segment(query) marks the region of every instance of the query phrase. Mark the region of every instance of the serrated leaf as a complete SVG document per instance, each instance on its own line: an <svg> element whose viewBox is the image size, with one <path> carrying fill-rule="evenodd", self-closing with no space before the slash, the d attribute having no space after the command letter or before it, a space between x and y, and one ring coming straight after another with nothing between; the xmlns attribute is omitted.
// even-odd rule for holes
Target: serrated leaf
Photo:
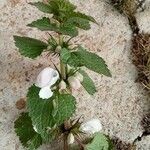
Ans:
<svg viewBox="0 0 150 150"><path fill-rule="evenodd" d="M78 56L79 60L80 59L81 66L82 65L93 71L98 73L101 74L111 77L111 74L104 60L96 54L86 51L84 48L80 47L79 47L78 51L74 52L75 55Z"/></svg>
<svg viewBox="0 0 150 150"><path fill-rule="evenodd" d="M66 52L69 57L66 61L65 58L64 59L63 55L61 55L61 60L62 58L63 62L71 66L76 67L80 67L84 66L91 70L100 74L101 74L111 77L111 74L105 62L102 58L95 54L87 51L81 47L79 47L77 51L71 52L66 49L65 52L66 50L65 54ZM62 52L63 54L63 51Z"/></svg>
<svg viewBox="0 0 150 150"><path fill-rule="evenodd" d="M38 133L37 134L33 128L31 119L28 114L29 113L22 113L20 117L14 122L15 131L19 137L20 140L23 146L28 148L29 150L33 150L37 148L42 144L42 140L41 136Z"/></svg>
<svg viewBox="0 0 150 150"><path fill-rule="evenodd" d="M55 23L49 20L51 19L44 17L41 19L37 19L39 20L34 21L30 24L27 25L30 27L35 27L43 31L49 31L47 30L52 31L58 32L59 30L59 28L56 23Z"/></svg>
<svg viewBox="0 0 150 150"><path fill-rule="evenodd" d="M37 2L33 3L28 3L36 7L41 11L45 13L52 13L53 12L51 7L47 4L42 2Z"/></svg>
<svg viewBox="0 0 150 150"><path fill-rule="evenodd" d="M35 27L41 30L42 31L54 31L58 33L60 33L64 35L66 35L73 36L73 37L78 35L78 32L75 26L72 25L67 23L62 24L59 26L58 27L57 23L51 21L49 18L44 17L41 19L36 20L38 21L34 21L30 24L28 24L28 26L33 27Z"/></svg>
<svg viewBox="0 0 150 150"><path fill-rule="evenodd" d="M96 92L96 88L94 82L92 80L85 71L81 70L79 70L79 74L80 72L83 76L83 82L81 82L82 85L88 93L92 95Z"/></svg>
<svg viewBox="0 0 150 150"><path fill-rule="evenodd" d="M92 141L92 142L86 145L85 150L114 150L114 148L112 144L112 143L108 137L103 134L99 133L95 134L95 135Z"/></svg>
<svg viewBox="0 0 150 150"><path fill-rule="evenodd" d="M27 37L14 36L15 43L16 47L17 47L19 48L19 52L24 56L31 58L35 58L40 55L43 51L43 50L47 48L48 45L45 43L39 40Z"/></svg>
<svg viewBox="0 0 150 150"><path fill-rule="evenodd" d="M50 99L46 100L40 99L38 94L39 94L40 89L38 87L34 86L33 85L30 89L29 87L29 91L27 95L27 106L29 113L30 116L34 125L37 129L37 132L41 134L42 138L46 140L47 141L51 137L47 137L47 128L51 128L55 125L59 126L60 125L66 120L70 118L75 111L76 106L74 105L76 104L75 99L74 97L68 94L63 94L55 93ZM57 99L57 111L54 111L53 100L56 99Z"/></svg>
<svg viewBox="0 0 150 150"><path fill-rule="evenodd" d="M66 22L66 23L72 24L77 27L85 30L89 30L91 28L90 25L89 21L78 17L73 17L69 18Z"/></svg>
<svg viewBox="0 0 150 150"><path fill-rule="evenodd" d="M75 17L82 18L83 19L97 24L96 20L92 17L87 15L80 12L73 12L71 15L71 17Z"/></svg>

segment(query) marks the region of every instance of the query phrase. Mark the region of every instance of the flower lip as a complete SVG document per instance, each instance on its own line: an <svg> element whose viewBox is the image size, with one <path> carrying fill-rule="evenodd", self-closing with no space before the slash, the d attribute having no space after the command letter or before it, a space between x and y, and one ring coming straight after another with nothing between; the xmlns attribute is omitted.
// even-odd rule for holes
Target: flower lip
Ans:
<svg viewBox="0 0 150 150"><path fill-rule="evenodd" d="M102 130L102 125L99 119L91 119L91 120L86 122L86 123L81 124L80 129L82 132L89 134L93 134Z"/></svg>
<svg viewBox="0 0 150 150"><path fill-rule="evenodd" d="M51 87L51 86L55 84L59 78L59 73L57 72L58 71L52 68L48 67L44 69L39 73L39 74L36 81L35 85L40 88L41 88L41 89L39 93L39 97L43 99L47 99L51 97L52 97L53 93Z"/></svg>

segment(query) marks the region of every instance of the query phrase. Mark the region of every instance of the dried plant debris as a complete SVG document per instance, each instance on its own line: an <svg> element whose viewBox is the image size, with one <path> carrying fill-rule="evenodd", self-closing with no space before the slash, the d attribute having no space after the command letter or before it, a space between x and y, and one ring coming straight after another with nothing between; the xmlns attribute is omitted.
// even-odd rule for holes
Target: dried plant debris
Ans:
<svg viewBox="0 0 150 150"><path fill-rule="evenodd" d="M143 10L144 10L145 6L145 0L110 0L111 3L119 12L124 14L128 16L134 15L137 11L138 9Z"/></svg>
<svg viewBox="0 0 150 150"><path fill-rule="evenodd" d="M144 130L145 134L146 136L146 134L149 135L150 135L150 113L148 113L148 114L144 116L142 122L141 120L141 124Z"/></svg>
<svg viewBox="0 0 150 150"><path fill-rule="evenodd" d="M141 141L143 137L150 135L150 113L148 113L148 114L144 116L141 122L141 126L143 127L143 133L135 139L133 143L136 143L137 141Z"/></svg>
<svg viewBox="0 0 150 150"><path fill-rule="evenodd" d="M26 106L26 102L25 98L22 98L16 102L16 108L19 110L21 110L25 108Z"/></svg>
<svg viewBox="0 0 150 150"><path fill-rule="evenodd" d="M136 150L136 146L133 144L124 142L117 138L115 138L114 137L113 142L115 146L115 150Z"/></svg>
<svg viewBox="0 0 150 150"><path fill-rule="evenodd" d="M132 50L133 62L137 68L139 73L138 74L137 82L141 82L145 87L146 89L150 90L150 34L138 34L137 36L133 37L133 43Z"/></svg>

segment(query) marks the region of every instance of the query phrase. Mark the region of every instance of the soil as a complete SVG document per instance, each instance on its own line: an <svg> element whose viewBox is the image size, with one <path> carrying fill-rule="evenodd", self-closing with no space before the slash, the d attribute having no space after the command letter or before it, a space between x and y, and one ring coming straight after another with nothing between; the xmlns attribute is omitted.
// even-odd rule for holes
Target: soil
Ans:
<svg viewBox="0 0 150 150"><path fill-rule="evenodd" d="M81 120L85 121L94 118L98 118L101 120L103 127L103 132L124 142L131 143L139 136L143 134L143 129L141 125L141 121L144 115L148 113L150 106L150 101L145 91L140 83L134 82L137 78L138 74L136 67L132 64L131 50L132 32L128 22L128 19L115 10L106 0L70 0L77 5L79 10L92 16L96 19L99 25L92 24L90 31L81 31L79 36L73 41L76 43L81 43L91 51L99 55L104 58L112 74L112 78L105 77L89 71L87 71L96 84L97 89L97 93L93 96L88 95L83 89L79 92L75 93L77 98L78 108L76 113L78 117L83 116ZM52 66L51 60L57 64L57 58L48 56L44 54L36 59L32 60L21 56L14 44L13 35L27 36L39 39L45 39L49 36L47 33L30 28L26 26L28 24L44 15L35 8L26 2L34 2L38 0L4 0L0 2L0 86L0 150L22 150L24 149L14 131L13 125L14 121L24 109L18 110L16 107L16 102L21 99L26 97L27 90L34 82L39 72L45 67ZM136 14L137 21L141 32L148 33L150 34L150 0L146 0L145 10ZM137 150L150 150L150 136L146 136L141 141L136 143L137 147ZM44 145L38 149L40 150L62 150L61 144L54 143L51 145Z"/></svg>

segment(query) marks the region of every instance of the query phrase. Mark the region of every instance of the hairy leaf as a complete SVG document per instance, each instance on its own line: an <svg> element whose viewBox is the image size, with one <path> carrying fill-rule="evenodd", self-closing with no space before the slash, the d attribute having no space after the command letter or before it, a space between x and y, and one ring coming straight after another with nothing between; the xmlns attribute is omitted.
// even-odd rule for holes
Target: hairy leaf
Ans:
<svg viewBox="0 0 150 150"><path fill-rule="evenodd" d="M69 18L66 22L66 23L72 24L77 27L85 30L89 30L90 28L90 26L89 21L78 17L73 17Z"/></svg>
<svg viewBox="0 0 150 150"><path fill-rule="evenodd" d="M27 37L14 36L15 44L19 49L19 52L23 55L30 58L35 58L40 55L43 51L43 50L47 48L48 45L45 43L39 40Z"/></svg>
<svg viewBox="0 0 150 150"><path fill-rule="evenodd" d="M33 22L30 24L28 24L28 26L33 27L35 27L43 31L54 31L58 33L60 33L66 35L72 36L76 36L78 35L78 31L77 31L76 27L71 24L66 23L59 25L57 23L53 22L48 18L44 17L45 18L39 19L38 20Z"/></svg>
<svg viewBox="0 0 150 150"><path fill-rule="evenodd" d="M62 58L63 62L71 66L77 67L81 67L84 66L91 70L100 74L101 74L111 77L111 74L106 64L105 65L105 61L102 58L95 54L87 51L81 47L79 47L77 51L71 52L67 50L67 49L61 52L61 53L68 53L69 58L66 60L63 56L63 54L61 56L61 60Z"/></svg>
<svg viewBox="0 0 150 150"><path fill-rule="evenodd" d="M71 15L71 17L75 17L82 18L83 19L97 24L96 20L92 17L84 14L80 12L73 12Z"/></svg>
<svg viewBox="0 0 150 150"><path fill-rule="evenodd" d="M42 140L41 136L37 133L35 131L33 128L31 119L28 114L29 113L22 113L20 117L14 122L15 131L19 137L20 140L23 146L28 148L29 150L33 150L37 148L42 144Z"/></svg>
<svg viewBox="0 0 150 150"><path fill-rule="evenodd" d="M79 74L80 72L83 76L83 82L81 82L82 85L88 93L92 95L96 92L96 88L94 82L92 80L85 71L81 70L79 70Z"/></svg>
<svg viewBox="0 0 150 150"><path fill-rule="evenodd" d="M59 28L57 24L54 22L50 21L50 19L45 17L41 18L43 19L39 19L35 21L34 21L30 24L28 24L28 26L33 27L35 27L43 31L49 31L47 30L52 31L59 32Z"/></svg>
<svg viewBox="0 0 150 150"><path fill-rule="evenodd" d="M74 53L80 60L81 65L85 66L86 67L91 70L100 74L102 74L110 77L111 75L109 69L108 69L106 64L104 60L102 58L95 54L87 51L84 48L80 47L79 47L78 51L74 52Z"/></svg>
<svg viewBox="0 0 150 150"><path fill-rule="evenodd" d="M36 7L41 11L45 13L52 13L53 12L51 7L49 7L51 6L47 4L42 2L37 2L33 3L28 3Z"/></svg>
<svg viewBox="0 0 150 150"><path fill-rule="evenodd" d="M96 134L95 135L92 141L92 142L86 145L85 150L114 150L113 146L109 138L104 135L105 134L98 133Z"/></svg>
<svg viewBox="0 0 150 150"><path fill-rule="evenodd" d="M47 128L52 128L52 127L61 125L64 121L71 117L72 115L75 111L76 106L75 105L75 98L72 96L68 94L63 94L55 93L50 99L46 100L40 99L38 94L39 94L40 89L38 87L34 86L32 86L29 90L27 97L27 106L29 113L30 116L34 125L37 129L37 132L40 133L43 139L47 140L49 139L46 139L51 137L47 137ZM53 100L56 100L57 102L57 111L54 110L56 107L54 107L53 102Z"/></svg>

